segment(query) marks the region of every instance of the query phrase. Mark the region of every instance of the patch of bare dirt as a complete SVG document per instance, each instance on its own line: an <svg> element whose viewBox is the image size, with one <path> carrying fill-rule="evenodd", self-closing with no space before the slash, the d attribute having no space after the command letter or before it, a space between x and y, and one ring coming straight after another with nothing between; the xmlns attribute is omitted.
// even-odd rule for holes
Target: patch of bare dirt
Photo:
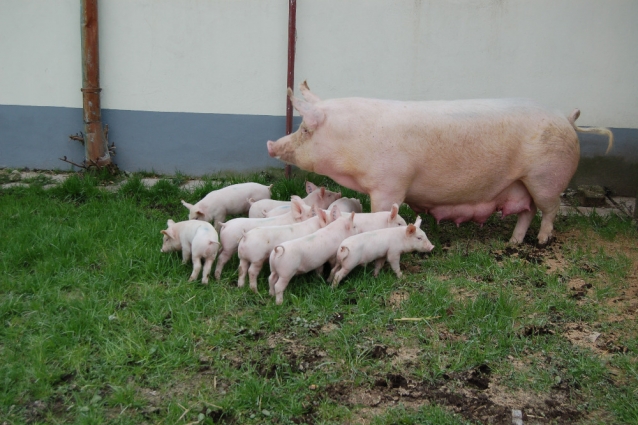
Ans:
<svg viewBox="0 0 638 425"><path fill-rule="evenodd" d="M607 357L611 354L616 353L623 353L627 352L627 348L619 340L620 336L617 332L611 331L602 333L593 330L593 326L583 323L569 323L564 325L562 335L574 345L583 348L587 348L602 357Z"/></svg>
<svg viewBox="0 0 638 425"><path fill-rule="evenodd" d="M220 392L220 394L225 394L229 384L221 380L211 371L203 370L205 371L193 375L186 379L178 379L172 380L168 386L160 389L146 388L138 388L137 393L138 397L146 401L146 405L142 410L143 415L150 421L156 421L166 415L166 408L173 400L180 399L183 394L197 394L201 388L212 388ZM215 423L226 424L235 424L236 421L232 412L226 412L220 407L210 403L200 402L192 405L182 406L184 410L184 418L189 422L195 419L201 414L210 419Z"/></svg>
<svg viewBox="0 0 638 425"><path fill-rule="evenodd" d="M512 424L512 409L522 410L524 424L571 423L582 418L582 413L575 408L571 399L572 395L558 388L545 396L521 390L512 390L492 381L490 368L485 364L468 371L443 376L442 380L432 383L419 381L400 374L389 374L377 377L373 384L366 386L355 386L350 383L342 382L328 386L322 394L338 403L358 408L359 420L353 423L362 424L369 423L370 418L383 412L387 409L400 404L408 408L416 409L424 404L433 403L443 406L471 421L493 424Z"/></svg>
<svg viewBox="0 0 638 425"><path fill-rule="evenodd" d="M409 299L409 293L405 291L395 291L391 293L386 302L386 306L387 305L396 310L397 309L401 306L401 304Z"/></svg>

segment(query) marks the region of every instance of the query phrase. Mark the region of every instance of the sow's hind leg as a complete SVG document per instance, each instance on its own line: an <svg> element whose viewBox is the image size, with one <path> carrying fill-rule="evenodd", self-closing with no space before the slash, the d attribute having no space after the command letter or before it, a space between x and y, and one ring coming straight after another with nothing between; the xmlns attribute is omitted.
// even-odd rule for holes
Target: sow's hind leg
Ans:
<svg viewBox="0 0 638 425"><path fill-rule="evenodd" d="M559 211L560 205L560 195L567 187L578 165L580 154L578 138L572 128L562 123L555 122L548 125L540 137L538 147L542 147L542 151L537 152L538 157L532 157L531 165L526 177L522 179L536 206L542 213L541 225L538 237L538 243L543 246L548 242L552 235L554 220Z"/></svg>
<svg viewBox="0 0 638 425"><path fill-rule="evenodd" d="M567 173L563 170L552 173L548 171L537 178L531 176L525 184L537 208L541 211L542 215L540 230L538 236L538 241L539 245L543 245L547 244L552 235L553 227L553 223L560 209L560 195L567 186L573 172Z"/></svg>

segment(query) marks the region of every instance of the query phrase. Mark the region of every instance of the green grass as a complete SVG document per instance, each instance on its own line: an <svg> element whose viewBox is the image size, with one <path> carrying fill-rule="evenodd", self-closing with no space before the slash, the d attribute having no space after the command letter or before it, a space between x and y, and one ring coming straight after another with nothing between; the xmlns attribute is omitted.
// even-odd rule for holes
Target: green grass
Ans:
<svg viewBox="0 0 638 425"><path fill-rule="evenodd" d="M546 415L549 423L567 423L558 411L573 412L571 423L638 423L637 325L622 305L608 301L637 284L629 279L638 258L635 248L636 224L618 217L563 217L556 221L556 234L573 233L572 237L539 253L529 242L513 251L506 243L516 220L491 218L485 226L440 224L425 216L423 227L436 248L430 255L406 254L401 258L404 277L398 281L387 266L375 280L372 265L355 269L335 290L314 273L295 278L285 292L283 306L277 306L268 294L267 269L260 276L258 294L236 287L237 259L227 265L221 280L205 286L187 281L192 266L181 264L180 254L161 254L161 231L167 219L182 220L188 216L179 199L193 202L221 186L248 180L273 185L274 198L285 199L294 194L304 196L304 179L357 198L369 210L369 199L320 176L296 173L291 181L284 180L279 169L243 176L208 176L203 187L190 194L179 189L187 176L166 177L149 190L140 180L155 173L135 174L113 194L100 188L117 178L103 174L77 174L55 188L44 191L41 186L0 191L0 423L138 424L142 423L327 424L355 423L384 424L464 424L485 422L480 409L459 408L446 397L463 389L478 397L481 393L469 378L480 371L505 392L523 392L539 402L530 406L504 406L504 414L488 403L483 410L499 417L515 408ZM611 345L608 351L573 344L564 335L577 324L601 333ZM568 284L582 278L591 287L577 296ZM548 273L547 258L560 254L563 266ZM560 401L560 410L547 407L547 398ZM415 214L402 207L401 214L411 223ZM539 231L537 218L527 236Z"/></svg>

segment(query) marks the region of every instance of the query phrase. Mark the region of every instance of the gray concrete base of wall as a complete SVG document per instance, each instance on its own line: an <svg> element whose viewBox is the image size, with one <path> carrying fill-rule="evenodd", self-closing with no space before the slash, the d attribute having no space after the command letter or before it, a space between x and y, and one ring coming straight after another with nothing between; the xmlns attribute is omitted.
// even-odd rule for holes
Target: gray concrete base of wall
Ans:
<svg viewBox="0 0 638 425"><path fill-rule="evenodd" d="M162 174L172 174L179 172L192 176L200 176L229 171L246 172L272 167L283 167L282 163L269 157L266 148L266 140L275 140L284 134L285 116L275 116L181 113L116 110L104 109L103 122L109 125L109 139L117 148L114 160L120 169L128 171L152 171ZM65 156L78 163L84 159L84 148L79 142L70 140L68 136L82 131L82 110L78 108L0 105L0 167L60 170L70 169L70 165L58 159ZM595 184L607 187L614 195L635 197L638 192L638 129L613 128L615 142L612 150L606 157L607 140L602 136L579 134L581 145L581 162L570 186ZM301 119L297 118L294 127L298 126Z"/></svg>

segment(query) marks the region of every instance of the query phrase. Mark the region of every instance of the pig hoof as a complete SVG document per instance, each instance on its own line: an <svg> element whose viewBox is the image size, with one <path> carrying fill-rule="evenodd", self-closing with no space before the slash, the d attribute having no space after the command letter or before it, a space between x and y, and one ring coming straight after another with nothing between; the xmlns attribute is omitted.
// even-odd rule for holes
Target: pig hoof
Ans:
<svg viewBox="0 0 638 425"><path fill-rule="evenodd" d="M554 239L553 237L549 237L543 242L542 242L539 240L536 245L536 248L542 249L547 247L550 246Z"/></svg>
<svg viewBox="0 0 638 425"><path fill-rule="evenodd" d="M257 287L255 287L251 286L250 288L256 295L258 292Z"/></svg>

